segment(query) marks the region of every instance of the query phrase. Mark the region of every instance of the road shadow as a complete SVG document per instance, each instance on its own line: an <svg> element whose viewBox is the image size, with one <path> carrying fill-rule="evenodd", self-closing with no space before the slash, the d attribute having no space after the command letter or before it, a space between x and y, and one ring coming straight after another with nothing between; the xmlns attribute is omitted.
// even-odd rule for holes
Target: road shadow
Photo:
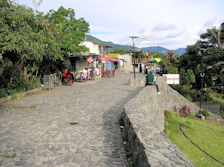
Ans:
<svg viewBox="0 0 224 167"><path fill-rule="evenodd" d="M103 152L103 153L106 158L105 162L108 166L115 167L115 166L120 167L127 167L128 165L127 158L126 156L122 138L120 129L120 125L119 121L121 114L122 113L124 109L124 105L140 92L144 87L138 87L138 88L130 92L127 96L123 98L117 103L103 114L103 120L104 142L106 145L106 147L110 147L109 152Z"/></svg>

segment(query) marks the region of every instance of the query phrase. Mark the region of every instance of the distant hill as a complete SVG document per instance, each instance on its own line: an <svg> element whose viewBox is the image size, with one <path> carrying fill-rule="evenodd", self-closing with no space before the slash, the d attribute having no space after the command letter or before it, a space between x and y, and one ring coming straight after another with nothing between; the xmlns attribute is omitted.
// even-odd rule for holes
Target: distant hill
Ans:
<svg viewBox="0 0 224 167"><path fill-rule="evenodd" d="M186 53L186 48L179 48L175 50L174 51L175 56L176 55Z"/></svg>
<svg viewBox="0 0 224 167"><path fill-rule="evenodd" d="M122 48L126 50L128 50L132 49L132 46L128 45L125 45L115 44L112 42L107 41L103 41L95 37L90 35L86 35L86 40L95 42L99 42L105 45L109 45L113 47L114 48L109 49L113 52L114 49L122 49Z"/></svg>
<svg viewBox="0 0 224 167"><path fill-rule="evenodd" d="M182 54L186 52L186 48L179 48L175 50L170 50L166 48L158 46L150 46L152 47L147 47L141 48L141 50L146 51L157 52L161 53L165 55L167 55L169 51L173 51L174 53L174 55Z"/></svg>
<svg viewBox="0 0 224 167"><path fill-rule="evenodd" d="M173 51L175 55L182 54L186 52L186 48L179 48L175 50L170 50L166 48L158 46L152 46L150 47L146 47L140 48L141 50L147 52L145 51L149 51L161 53L166 56L169 51ZM133 46L129 45L125 45L115 44L113 42L107 41L103 41L95 37L90 35L86 35L86 40L95 42L99 42L105 45L109 45L113 47L112 49L109 49L113 52L114 49L123 49L128 50L132 49Z"/></svg>
<svg viewBox="0 0 224 167"><path fill-rule="evenodd" d="M103 43L103 41L95 37L90 35L86 35L86 39L87 41L98 42Z"/></svg>
<svg viewBox="0 0 224 167"><path fill-rule="evenodd" d="M141 50L147 52L147 51L156 52L163 53L161 54L167 55L167 54L170 50L166 48L158 46L150 46L152 47L147 47L141 48Z"/></svg>

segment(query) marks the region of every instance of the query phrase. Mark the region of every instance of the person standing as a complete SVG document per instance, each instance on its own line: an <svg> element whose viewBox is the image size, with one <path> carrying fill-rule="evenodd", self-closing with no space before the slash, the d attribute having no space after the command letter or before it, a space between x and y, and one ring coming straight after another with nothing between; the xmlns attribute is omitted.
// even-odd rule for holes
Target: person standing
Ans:
<svg viewBox="0 0 224 167"><path fill-rule="evenodd" d="M165 64L162 68L162 74L167 74L167 67L166 69Z"/></svg>
<svg viewBox="0 0 224 167"><path fill-rule="evenodd" d="M72 86L74 79L74 77L70 69L69 69L66 75L67 79L67 84L71 86Z"/></svg>

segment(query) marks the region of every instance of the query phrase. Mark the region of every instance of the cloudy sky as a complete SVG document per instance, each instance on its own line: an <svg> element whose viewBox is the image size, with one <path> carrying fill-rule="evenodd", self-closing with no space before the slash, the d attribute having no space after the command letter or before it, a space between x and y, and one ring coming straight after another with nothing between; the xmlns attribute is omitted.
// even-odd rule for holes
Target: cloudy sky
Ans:
<svg viewBox="0 0 224 167"><path fill-rule="evenodd" d="M90 25L90 34L102 40L111 41L115 43L132 45L132 42L129 37L131 35L135 35L139 37L136 41L136 46L140 47L155 46L161 46L170 49L174 49L193 44L199 39L199 35L204 32L209 28L215 26L219 27L221 22L224 22L224 12L223 8L224 4L224 0L44 0L37 9L46 13L49 9L57 10L59 6L64 6L66 8L74 8L77 18L83 17ZM19 3L35 8L31 0L18 0Z"/></svg>

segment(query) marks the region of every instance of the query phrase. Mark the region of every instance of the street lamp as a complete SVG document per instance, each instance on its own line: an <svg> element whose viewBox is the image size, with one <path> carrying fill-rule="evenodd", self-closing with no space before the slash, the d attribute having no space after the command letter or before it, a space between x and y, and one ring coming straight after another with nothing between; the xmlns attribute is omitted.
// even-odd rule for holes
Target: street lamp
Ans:
<svg viewBox="0 0 224 167"><path fill-rule="evenodd" d="M132 38L133 46L133 50L134 62L133 67L134 75L134 79L135 77L135 56L134 47L136 38L139 38L136 36L130 36L131 40Z"/></svg>
<svg viewBox="0 0 224 167"><path fill-rule="evenodd" d="M199 111L200 115L202 111L201 110L202 100L202 96L201 98L202 94L203 82L203 78L205 75L206 74L202 72L200 73L201 81L201 85L200 98L200 113Z"/></svg>

